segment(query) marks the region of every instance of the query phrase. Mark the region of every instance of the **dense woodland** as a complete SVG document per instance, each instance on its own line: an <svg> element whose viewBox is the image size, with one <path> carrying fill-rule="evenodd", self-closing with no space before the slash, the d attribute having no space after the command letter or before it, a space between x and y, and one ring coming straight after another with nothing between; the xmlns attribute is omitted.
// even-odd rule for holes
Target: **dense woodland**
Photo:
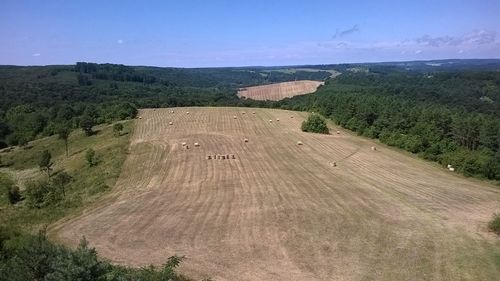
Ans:
<svg viewBox="0 0 500 281"><path fill-rule="evenodd" d="M296 110L314 110L334 120L342 126L370 138L378 138L383 143L401 148L421 156L426 159L438 162L445 166L451 165L467 176L475 176L489 179L500 180L500 71L469 71L428 73L391 71L387 73L370 72L347 72L328 82L313 95L299 96L279 102L276 106Z"/></svg>
<svg viewBox="0 0 500 281"><path fill-rule="evenodd" d="M265 71L259 68L217 68L195 69L140 67L132 67L120 65L87 63L78 63L74 66L24 67L6 66L0 67L0 148L10 145L25 145L30 141L40 136L53 135L63 128L79 128L83 120L97 124L134 117L138 108L183 106L252 105L258 106L263 103L239 100L236 95L237 88L246 86L303 79L324 80L331 74L324 71L315 72L303 71L288 73L277 71Z"/></svg>

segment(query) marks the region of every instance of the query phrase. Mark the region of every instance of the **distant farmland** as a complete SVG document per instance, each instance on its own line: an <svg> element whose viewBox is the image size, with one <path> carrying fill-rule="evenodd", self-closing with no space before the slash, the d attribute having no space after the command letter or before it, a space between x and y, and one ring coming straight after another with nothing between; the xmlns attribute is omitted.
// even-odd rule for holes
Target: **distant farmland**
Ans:
<svg viewBox="0 0 500 281"><path fill-rule="evenodd" d="M161 264L171 255L184 255L188 257L181 267L182 272L199 279L210 277L214 280L492 280L498 277L499 244L494 235L486 230L486 225L494 212L500 212L500 190L486 183L464 178L435 165L381 145L374 141L353 135L329 124L332 134L322 135L303 132L298 128L308 113L266 109L204 108L141 109L132 137L127 158L111 195L80 215L52 227L50 232L62 242L76 246L82 236L86 237L101 255L118 263L140 266L150 263Z"/></svg>
<svg viewBox="0 0 500 281"><path fill-rule="evenodd" d="M299 95L309 94L315 92L319 86L324 84L324 82L308 80L302 80L298 81L285 82L244 88L243 88L238 91L238 96L247 98L255 100L278 100Z"/></svg>

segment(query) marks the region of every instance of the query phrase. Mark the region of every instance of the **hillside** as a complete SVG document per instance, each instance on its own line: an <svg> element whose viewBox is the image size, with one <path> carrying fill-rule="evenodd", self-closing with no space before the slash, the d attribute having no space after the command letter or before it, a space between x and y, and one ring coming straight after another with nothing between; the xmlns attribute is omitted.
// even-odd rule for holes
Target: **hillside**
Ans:
<svg viewBox="0 0 500 281"><path fill-rule="evenodd" d="M367 139L355 136L330 124L332 135L323 135L301 132L299 128L307 113L268 109L191 107L141 110L121 174L110 196L79 216L63 221L50 229L56 240L75 246L80 236L85 235L103 256L121 264L140 265L161 263L172 254L185 255L189 258L181 267L182 272L200 278L209 276L217 280L331 280L332 276L339 280L494 280L500 273L499 263L500 249L496 239L486 226L494 212L500 212L500 191L487 183L467 179L432 164Z"/></svg>

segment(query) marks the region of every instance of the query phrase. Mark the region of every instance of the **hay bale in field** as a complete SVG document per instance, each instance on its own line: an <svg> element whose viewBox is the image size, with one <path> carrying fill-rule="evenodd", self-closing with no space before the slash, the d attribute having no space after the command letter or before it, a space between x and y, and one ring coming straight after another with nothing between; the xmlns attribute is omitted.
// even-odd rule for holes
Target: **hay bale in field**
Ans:
<svg viewBox="0 0 500 281"><path fill-rule="evenodd" d="M249 141L246 137L244 140L245 144L246 143Z"/></svg>
<svg viewBox="0 0 500 281"><path fill-rule="evenodd" d="M254 110L252 113L252 114L256 114Z"/></svg>
<svg viewBox="0 0 500 281"><path fill-rule="evenodd" d="M232 156L232 159L236 159L234 154L230 155Z"/></svg>
<svg viewBox="0 0 500 281"><path fill-rule="evenodd" d="M211 160L212 158L211 154L210 156L209 154L207 157L208 160Z"/></svg>
<svg viewBox="0 0 500 281"><path fill-rule="evenodd" d="M336 134L340 134L340 131L338 130L337 129Z"/></svg>
<svg viewBox="0 0 500 281"><path fill-rule="evenodd" d="M371 149L372 151L376 151L377 150L375 146L372 146Z"/></svg>
<svg viewBox="0 0 500 281"><path fill-rule="evenodd" d="M332 167L336 167L337 165L337 163L335 162L330 162L330 166Z"/></svg>
<svg viewBox="0 0 500 281"><path fill-rule="evenodd" d="M270 119L269 122L270 123L274 122Z"/></svg>
<svg viewBox="0 0 500 281"><path fill-rule="evenodd" d="M237 119L237 116L233 116L233 119Z"/></svg>
<svg viewBox="0 0 500 281"><path fill-rule="evenodd" d="M452 166L453 165L449 164L447 166L448 170L450 168L452 168Z"/></svg>
<svg viewBox="0 0 500 281"><path fill-rule="evenodd" d="M222 154L221 159L225 160L226 159L224 155L223 156Z"/></svg>
<svg viewBox="0 0 500 281"><path fill-rule="evenodd" d="M188 110L186 113L186 114L190 114Z"/></svg>
<svg viewBox="0 0 500 281"><path fill-rule="evenodd" d="M275 118L277 119L275 120L279 122L280 121L279 118Z"/></svg>
<svg viewBox="0 0 500 281"><path fill-rule="evenodd" d="M173 122L169 122L169 125L173 125Z"/></svg>
<svg viewBox="0 0 500 281"><path fill-rule="evenodd" d="M289 117L293 119L294 117L295 116L291 116Z"/></svg>
<svg viewBox="0 0 500 281"><path fill-rule="evenodd" d="M304 144L300 141L297 141L297 145L302 145Z"/></svg>
<svg viewBox="0 0 500 281"><path fill-rule="evenodd" d="M138 118L141 119L143 118L139 116Z"/></svg>
<svg viewBox="0 0 500 281"><path fill-rule="evenodd" d="M199 143L195 142L194 145L195 147L199 147L201 145Z"/></svg>
<svg viewBox="0 0 500 281"><path fill-rule="evenodd" d="M171 112L170 110L170 113L174 113L173 109Z"/></svg>
<svg viewBox="0 0 500 281"><path fill-rule="evenodd" d="M452 167L448 168L450 170L448 171L454 172L456 170Z"/></svg>
<svg viewBox="0 0 500 281"><path fill-rule="evenodd" d="M245 115L247 113L243 111L242 114Z"/></svg>
<svg viewBox="0 0 500 281"><path fill-rule="evenodd" d="M180 143L183 145L181 146L186 146L188 144L185 142Z"/></svg>

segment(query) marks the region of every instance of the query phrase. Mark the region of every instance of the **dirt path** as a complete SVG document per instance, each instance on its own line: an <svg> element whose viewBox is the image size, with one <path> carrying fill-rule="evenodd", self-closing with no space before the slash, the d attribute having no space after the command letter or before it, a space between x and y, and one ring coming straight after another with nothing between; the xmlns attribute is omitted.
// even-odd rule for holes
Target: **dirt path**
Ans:
<svg viewBox="0 0 500 281"><path fill-rule="evenodd" d="M177 108L171 109L142 110L130 146L130 153L115 188L114 196L98 207L52 229L60 241L75 246L83 234L102 255L116 262L140 266L151 263L160 264L173 254L188 256L181 270L194 277L211 277L216 280L493 280L500 275L500 240L486 231L486 224L494 212L500 212L500 190L481 182L462 178L434 165L342 131L338 134L322 135L304 133L298 130L306 113L277 110L240 108ZM222 160L208 160L206 156L234 154L236 159ZM375 145L379 148L375 152L369 148ZM334 161L339 164L336 168L329 164ZM190 149L182 147L184 141Z"/></svg>

